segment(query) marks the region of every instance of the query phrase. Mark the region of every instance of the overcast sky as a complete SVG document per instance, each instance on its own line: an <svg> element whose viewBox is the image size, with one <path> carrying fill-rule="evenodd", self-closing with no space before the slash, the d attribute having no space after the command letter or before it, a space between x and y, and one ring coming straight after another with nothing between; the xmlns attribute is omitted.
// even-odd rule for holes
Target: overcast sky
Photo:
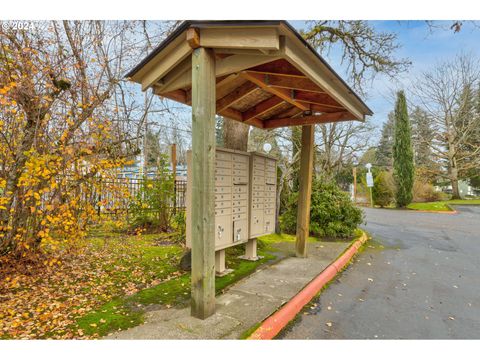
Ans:
<svg viewBox="0 0 480 360"><path fill-rule="evenodd" d="M398 37L398 41L401 46L395 56L399 58L407 58L413 63L409 70L400 76L397 83L385 76L377 76L375 80L366 87L368 95L365 100L367 104L375 113L372 118L373 122L379 125L385 121L389 112L393 109L392 96L393 90L400 88L405 88L408 97L408 84L413 81L423 71L431 69L436 63L453 58L461 52L472 53L480 58L480 24L477 28L471 23L465 22L460 33L455 33L451 30L437 29L432 30L424 21L396 21L370 21L375 28L381 31L395 32ZM345 66L341 65L338 60L338 54L331 53L330 56L322 54L329 63L342 77L347 78ZM290 21L291 24L299 30L305 27L305 21ZM448 26L453 22L435 22L434 24Z"/></svg>

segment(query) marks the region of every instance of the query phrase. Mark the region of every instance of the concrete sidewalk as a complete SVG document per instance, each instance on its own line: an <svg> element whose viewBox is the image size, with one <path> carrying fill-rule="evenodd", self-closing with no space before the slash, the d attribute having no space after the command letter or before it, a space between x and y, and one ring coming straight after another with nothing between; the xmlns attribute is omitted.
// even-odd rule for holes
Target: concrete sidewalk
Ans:
<svg viewBox="0 0 480 360"><path fill-rule="evenodd" d="M105 339L238 339L245 332L269 316L297 293L341 254L352 243L348 242L317 242L308 244L308 251L309 257L305 259L293 257L288 257L275 264L261 268L247 278L243 279L232 286L223 294L217 297L217 309L216 314L205 320L200 320L190 317L190 307L180 309L166 309L148 312L145 316L145 323L136 327L113 334ZM294 243L278 243L275 247L294 255Z"/></svg>

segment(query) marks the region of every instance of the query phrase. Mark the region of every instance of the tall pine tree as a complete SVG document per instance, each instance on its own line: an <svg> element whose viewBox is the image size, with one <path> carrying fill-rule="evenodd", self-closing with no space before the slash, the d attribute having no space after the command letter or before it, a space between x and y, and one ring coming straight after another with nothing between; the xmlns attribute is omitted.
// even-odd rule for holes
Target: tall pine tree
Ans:
<svg viewBox="0 0 480 360"><path fill-rule="evenodd" d="M388 114L388 120L385 122L383 124L381 137L375 154L375 161L377 165L389 168L391 168L393 163L393 156L392 154L393 150L394 128L394 124L395 120L393 111Z"/></svg>
<svg viewBox="0 0 480 360"><path fill-rule="evenodd" d="M397 99L395 109L395 126L393 152L394 177L396 185L396 192L395 196L397 207L403 208L411 202L414 177L413 149L411 142L411 127L407 109L406 99L403 91L397 92Z"/></svg>

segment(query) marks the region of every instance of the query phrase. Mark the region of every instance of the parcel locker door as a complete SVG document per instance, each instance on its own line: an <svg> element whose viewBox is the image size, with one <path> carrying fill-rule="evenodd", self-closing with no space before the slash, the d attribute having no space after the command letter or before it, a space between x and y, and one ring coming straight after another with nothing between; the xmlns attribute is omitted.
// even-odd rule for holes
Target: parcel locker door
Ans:
<svg viewBox="0 0 480 360"><path fill-rule="evenodd" d="M248 240L248 223L246 219L244 219L240 220L234 221L233 226L233 242L243 242Z"/></svg>
<svg viewBox="0 0 480 360"><path fill-rule="evenodd" d="M264 215L263 210L252 210L251 218L251 222L250 235L252 237L258 236L263 234L263 228L264 224L263 223Z"/></svg>
<svg viewBox="0 0 480 360"><path fill-rule="evenodd" d="M220 247L224 247L232 243L232 229L231 214L227 215L220 215L215 217L215 246L216 248Z"/></svg>
<svg viewBox="0 0 480 360"><path fill-rule="evenodd" d="M264 233L269 234L274 232L275 228L275 215L265 214L264 217L264 230L263 228Z"/></svg>

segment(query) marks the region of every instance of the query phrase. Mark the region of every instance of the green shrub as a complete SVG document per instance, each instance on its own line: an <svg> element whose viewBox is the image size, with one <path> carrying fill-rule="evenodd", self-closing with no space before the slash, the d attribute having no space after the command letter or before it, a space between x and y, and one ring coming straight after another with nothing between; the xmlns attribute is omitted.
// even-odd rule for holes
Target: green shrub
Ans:
<svg viewBox="0 0 480 360"><path fill-rule="evenodd" d="M375 178L374 182L374 186L372 190L372 193L374 204L381 206L379 207L384 207L390 205L394 201L394 197L395 191L394 182L391 173L384 171L380 171Z"/></svg>
<svg viewBox="0 0 480 360"><path fill-rule="evenodd" d="M179 242L184 243L186 239L186 215L185 211L178 211L173 217L172 222L172 226L173 228L176 232L176 240Z"/></svg>
<svg viewBox="0 0 480 360"><path fill-rule="evenodd" d="M310 234L314 236L323 237L348 237L353 235L357 227L363 220L363 212L353 204L348 194L344 192L333 182L325 182L322 180L315 180L312 185L311 211L310 214ZM292 193L288 203L288 207L282 217L282 231L292 234L296 232L298 193Z"/></svg>
<svg viewBox="0 0 480 360"><path fill-rule="evenodd" d="M130 205L129 209L131 216L131 225L136 228L143 228L163 232L170 229L172 197L174 196L174 178L168 167L168 161L166 156L161 156L158 162L156 175L154 179L144 178L141 186L135 198Z"/></svg>
<svg viewBox="0 0 480 360"><path fill-rule="evenodd" d="M444 200L444 197L441 192L436 191L432 185L423 181L419 179L416 179L413 186L413 198L412 202L434 202Z"/></svg>

